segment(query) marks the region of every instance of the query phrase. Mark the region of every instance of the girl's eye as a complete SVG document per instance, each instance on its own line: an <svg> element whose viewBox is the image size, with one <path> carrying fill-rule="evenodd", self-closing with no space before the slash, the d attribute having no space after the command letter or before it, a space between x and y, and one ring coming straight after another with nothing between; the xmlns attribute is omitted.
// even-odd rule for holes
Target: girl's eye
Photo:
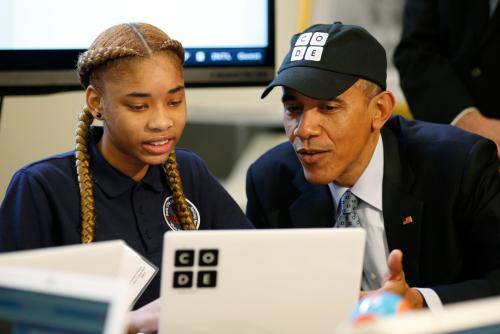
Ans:
<svg viewBox="0 0 500 334"><path fill-rule="evenodd" d="M143 104L133 104L129 105L129 108L134 111L141 111L147 109L147 105Z"/></svg>

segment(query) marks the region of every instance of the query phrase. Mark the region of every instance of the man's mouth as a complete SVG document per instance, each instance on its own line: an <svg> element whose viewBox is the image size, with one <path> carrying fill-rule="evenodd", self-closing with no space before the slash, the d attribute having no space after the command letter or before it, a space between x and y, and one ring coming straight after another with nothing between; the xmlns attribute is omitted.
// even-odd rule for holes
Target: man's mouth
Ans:
<svg viewBox="0 0 500 334"><path fill-rule="evenodd" d="M328 150L320 149L310 149L302 148L297 150L296 151L296 152L302 162L307 164L311 164L315 163L324 156L324 154L328 152Z"/></svg>
<svg viewBox="0 0 500 334"><path fill-rule="evenodd" d="M298 149L297 152L299 154L306 154L311 155L320 153L324 153L328 151L327 150L321 149L312 149L300 148L302 149Z"/></svg>

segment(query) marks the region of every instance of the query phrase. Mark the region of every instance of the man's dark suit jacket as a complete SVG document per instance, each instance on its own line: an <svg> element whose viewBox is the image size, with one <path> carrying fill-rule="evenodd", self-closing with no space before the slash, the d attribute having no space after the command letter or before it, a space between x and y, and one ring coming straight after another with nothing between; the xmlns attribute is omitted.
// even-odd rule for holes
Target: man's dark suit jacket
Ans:
<svg viewBox="0 0 500 334"><path fill-rule="evenodd" d="M415 119L444 123L449 123L463 110L468 107L476 107L486 116L500 118L500 108L498 104L498 83L500 76L500 4L498 4L493 16L489 18L489 0L407 0L404 12L402 37L394 55L394 62L399 71L401 86Z"/></svg>
<svg viewBox="0 0 500 334"><path fill-rule="evenodd" d="M499 164L494 143L450 126L407 120L395 115L382 130L384 153L383 199L383 216L389 250L398 249L403 251L403 265L407 281L411 287L432 287L444 303L477 298L500 294L500 175L498 171ZM274 147L252 164L247 173L247 215L258 228L282 228L333 227L335 214L332 197L327 185L313 185L306 182L301 165L291 145L287 142ZM413 223L403 225L403 217L412 216Z"/></svg>

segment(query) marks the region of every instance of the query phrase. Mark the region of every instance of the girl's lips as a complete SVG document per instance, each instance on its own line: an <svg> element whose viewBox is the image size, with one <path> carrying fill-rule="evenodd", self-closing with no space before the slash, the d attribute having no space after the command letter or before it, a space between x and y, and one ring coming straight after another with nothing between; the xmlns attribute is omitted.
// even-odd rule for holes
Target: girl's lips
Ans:
<svg viewBox="0 0 500 334"><path fill-rule="evenodd" d="M162 139L164 140L150 141L144 142L143 146L148 153L154 155L163 155L171 151L173 143L173 139Z"/></svg>

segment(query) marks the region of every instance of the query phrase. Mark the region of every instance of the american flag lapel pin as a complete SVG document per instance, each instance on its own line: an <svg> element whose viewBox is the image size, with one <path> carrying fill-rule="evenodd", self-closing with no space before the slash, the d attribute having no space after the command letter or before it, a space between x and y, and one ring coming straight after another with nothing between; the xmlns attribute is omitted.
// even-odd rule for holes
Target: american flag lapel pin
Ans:
<svg viewBox="0 0 500 334"><path fill-rule="evenodd" d="M404 225L410 224L413 223L413 220L411 216L406 216L408 217L404 217L402 223Z"/></svg>

